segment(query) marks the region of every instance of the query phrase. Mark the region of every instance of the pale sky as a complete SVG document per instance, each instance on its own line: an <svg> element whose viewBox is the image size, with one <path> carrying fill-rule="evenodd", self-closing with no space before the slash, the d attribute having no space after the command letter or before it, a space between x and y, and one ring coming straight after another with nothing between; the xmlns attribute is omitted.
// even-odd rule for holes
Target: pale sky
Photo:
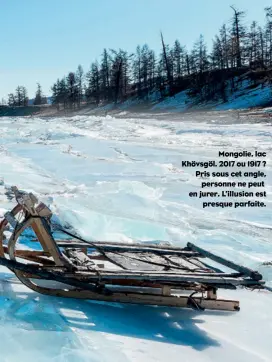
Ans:
<svg viewBox="0 0 272 362"><path fill-rule="evenodd" d="M33 98L36 88L36 83L40 82L46 95L50 95L50 88L57 78L65 75L70 71L75 71L79 63L83 65L84 71L88 70L91 62L100 57L104 48L124 49L133 52L138 44L142 45L146 43L158 53L160 49L160 30L164 33L165 43L172 44L177 39L189 49L202 32L208 45L211 45L213 37L224 22L228 24L233 12L229 6L234 3L220 0L197 0L191 1L179 0L47 0L0 0L0 26L1 42L0 71L0 98L7 98L7 94L14 91L17 85L23 85L28 89L29 97ZM247 12L245 23L250 24L254 19L263 26L265 19L264 7L271 5L268 0L233 0L236 7Z"/></svg>

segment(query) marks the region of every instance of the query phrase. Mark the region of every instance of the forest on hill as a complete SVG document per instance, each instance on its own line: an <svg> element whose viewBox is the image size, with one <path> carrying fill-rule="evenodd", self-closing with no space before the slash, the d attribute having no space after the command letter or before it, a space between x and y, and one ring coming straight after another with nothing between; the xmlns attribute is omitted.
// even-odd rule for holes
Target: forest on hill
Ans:
<svg viewBox="0 0 272 362"><path fill-rule="evenodd" d="M188 95L201 101L206 101L221 98L223 102L227 102L229 94L226 90L228 84L232 93L240 86L236 79L245 74L252 87L261 84L272 84L272 6L264 9L265 22L264 26L260 26L254 20L249 27L245 26L245 12L231 6L233 15L228 24L223 24L213 39L212 48L209 52L202 34L189 51L177 38L173 45L167 44L161 32L161 53L157 54L146 44L137 46L135 51L132 55L123 49L104 49L100 58L92 63L86 74L80 64L76 71L56 80L52 87L52 103L59 109L69 109L73 110L87 104L99 105L103 104L124 102L128 99L135 97L147 102L155 92L159 93L158 101L174 95L184 90L188 90ZM27 90L23 87L18 87L15 93L9 95L8 106L17 106L26 105L28 101ZM41 90L39 83L34 102L35 106L46 103Z"/></svg>

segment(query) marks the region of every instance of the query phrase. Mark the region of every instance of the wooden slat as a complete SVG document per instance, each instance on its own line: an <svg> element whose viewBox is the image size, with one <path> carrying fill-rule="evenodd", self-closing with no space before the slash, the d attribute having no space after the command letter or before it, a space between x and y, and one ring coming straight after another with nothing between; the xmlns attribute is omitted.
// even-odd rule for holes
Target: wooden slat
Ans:
<svg viewBox="0 0 272 362"><path fill-rule="evenodd" d="M40 267L36 265L26 264L21 263L14 260L10 260L0 257L0 264L9 268L17 275L18 279L22 281L26 285L30 286L32 282L23 275L28 274L33 275L34 278L36 275L42 279L47 280L51 280L66 284L68 284L77 288L81 288L83 290L94 291L98 290L96 286L77 279L72 277L68 280L63 274L59 273L53 273L50 271Z"/></svg>
<svg viewBox="0 0 272 362"><path fill-rule="evenodd" d="M37 292L48 295L55 296L73 298L93 300L108 302L151 305L173 307L192 308L188 296L168 296L149 294L132 293L128 292L120 293L115 293L108 295L99 294L88 290L71 290L53 289L45 288L35 285L27 284L27 286ZM201 307L206 309L228 311L239 311L239 301L219 299L209 299L197 297L194 297L194 301Z"/></svg>
<svg viewBox="0 0 272 362"><path fill-rule="evenodd" d="M187 246L189 248L193 251L195 251L212 260L225 266L229 268L237 271L257 281L262 279L262 275L256 271L254 271L248 268L238 265L233 262L221 257L216 255L197 246L191 243L188 243Z"/></svg>
<svg viewBox="0 0 272 362"><path fill-rule="evenodd" d="M44 251L49 252L51 256L52 256L57 266L58 265L65 265L61 252L54 240L51 236L46 230L43 224L41 219L35 218L32 223L31 225L41 244L44 250Z"/></svg>
<svg viewBox="0 0 272 362"><path fill-rule="evenodd" d="M19 275L19 279L26 285L37 292L44 294L57 296L97 300L111 302L127 303L153 305L159 305L179 307L191 307L190 298L187 296L168 296L149 294L133 293L127 292L110 293L110 295L106 295L102 293L97 292L98 290L95 286L73 279L69 281L69 284L77 288L81 288L83 290L49 289L51 288L42 287ZM239 310L239 301L232 301L216 299L207 299L198 297L194 297L194 302L198 303L199 306L210 309L227 310ZM25 273L38 270L35 266L31 266L16 262L12 260L8 260L4 258L0 258L0 264L8 267L15 271L20 270ZM67 284L67 279L62 275L39 270L40 276L44 279L53 280Z"/></svg>
<svg viewBox="0 0 272 362"><path fill-rule="evenodd" d="M164 270L164 266L162 265L158 265L164 263L167 267L165 260L151 253L137 254L125 252L121 254L117 254L109 252L106 252L106 255L111 259L115 261L120 265L121 265L125 268L123 269L135 270L156 271L160 271Z"/></svg>
<svg viewBox="0 0 272 362"><path fill-rule="evenodd" d="M171 264L169 265L175 265L179 266L184 269L186 269L190 271L194 271L202 269L203 270L208 270L208 268L203 264L199 261L193 258L189 258L173 255L163 255L161 256Z"/></svg>
<svg viewBox="0 0 272 362"><path fill-rule="evenodd" d="M50 257L50 253L44 251L34 250L16 250L15 253L15 255L19 257L22 256L37 256ZM8 252L7 247L4 247L5 252Z"/></svg>
<svg viewBox="0 0 272 362"><path fill-rule="evenodd" d="M8 223L8 221L4 218L0 223L0 256L3 257L4 255L3 243L4 239L4 230ZM22 209L21 205L17 204L12 210L10 213L14 216L19 213Z"/></svg>
<svg viewBox="0 0 272 362"><path fill-rule="evenodd" d="M41 256L29 255L22 255L20 256L16 255L17 257L34 262L38 263L44 266L46 265L51 266L55 265L55 263L54 261L47 258Z"/></svg>
<svg viewBox="0 0 272 362"><path fill-rule="evenodd" d="M154 245L135 244L131 244L113 243L96 241L91 243L59 240L56 240L57 245L60 247L81 248L85 246L91 249L91 248L102 247L104 251L133 252L137 253L148 252L152 252L158 254L162 254L177 255L189 257L199 257L200 255L199 253L191 251L187 251L180 248L171 247L164 248Z"/></svg>
<svg viewBox="0 0 272 362"><path fill-rule="evenodd" d="M264 284L264 281L256 281L249 279L245 279L237 277L225 276L226 275L219 276L209 275L207 276L203 274L202 275L198 275L195 273L177 274L179 273L158 273L149 271L147 272L131 271L127 270L124 272L107 271L107 272L100 270L99 272L99 276L91 273L80 272L83 278L85 274L89 281L98 280L112 283L116 283L116 280L121 280L125 279L130 280L141 280L159 282L190 282L206 284L231 284L236 286L241 285L249 285ZM69 273L65 275L69 277ZM77 274L75 272L75 277Z"/></svg>

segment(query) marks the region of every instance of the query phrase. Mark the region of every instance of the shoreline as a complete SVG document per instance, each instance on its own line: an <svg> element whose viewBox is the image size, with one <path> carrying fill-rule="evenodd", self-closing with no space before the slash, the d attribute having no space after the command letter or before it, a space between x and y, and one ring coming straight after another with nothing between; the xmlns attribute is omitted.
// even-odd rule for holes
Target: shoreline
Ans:
<svg viewBox="0 0 272 362"><path fill-rule="evenodd" d="M119 105L115 106L110 109L106 109L107 105L94 107L87 105L74 110L57 110L55 106L49 105L45 107L34 106L20 107L2 107L3 113L0 106L0 119L4 117L28 117L51 118L62 117L71 118L77 116L100 116L104 117L109 116L117 118L133 118L154 116L158 119L165 119L166 116L171 116L173 119L192 115L211 114L218 114L235 115L236 119L245 118L256 118L260 120L272 120L272 107L258 107L235 109L229 109L219 110L212 107L207 109L195 108L191 108L181 111L170 108L158 109L154 109L138 106L129 107L126 109L122 109Z"/></svg>

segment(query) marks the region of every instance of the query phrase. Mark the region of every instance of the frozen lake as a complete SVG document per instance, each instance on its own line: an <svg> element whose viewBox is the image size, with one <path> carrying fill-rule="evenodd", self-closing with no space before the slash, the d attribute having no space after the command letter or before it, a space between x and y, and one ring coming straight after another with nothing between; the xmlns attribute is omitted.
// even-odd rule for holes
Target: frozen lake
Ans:
<svg viewBox="0 0 272 362"><path fill-rule="evenodd" d="M12 185L33 192L49 205L62 221L72 225L84 238L120 241L141 240L167 240L176 245L184 246L189 241L261 272L268 285L272 286L272 266L262 264L272 260L272 123L245 123L233 118L231 114L218 112L205 115L175 116L169 121L166 116L156 119L146 115L141 118L122 118L87 116L49 119L29 118L2 118L0 138L0 216L12 206L7 192ZM26 361L86 362L97 361L180 361L235 361L243 362L271 361L272 315L271 310L272 294L265 292L241 290L234 292L224 292L223 296L241 300L241 309L239 313L198 312L165 308L108 304L51 298L35 294L20 284L7 269L0 267L1 308L0 312L1 362ZM200 161L219 160L218 153L224 151L267 152L265 187L266 195L264 208L202 208L202 199L188 197L189 192L200 191L201 179L195 177L196 168L182 168L182 161ZM221 177L212 181L234 180Z"/></svg>

